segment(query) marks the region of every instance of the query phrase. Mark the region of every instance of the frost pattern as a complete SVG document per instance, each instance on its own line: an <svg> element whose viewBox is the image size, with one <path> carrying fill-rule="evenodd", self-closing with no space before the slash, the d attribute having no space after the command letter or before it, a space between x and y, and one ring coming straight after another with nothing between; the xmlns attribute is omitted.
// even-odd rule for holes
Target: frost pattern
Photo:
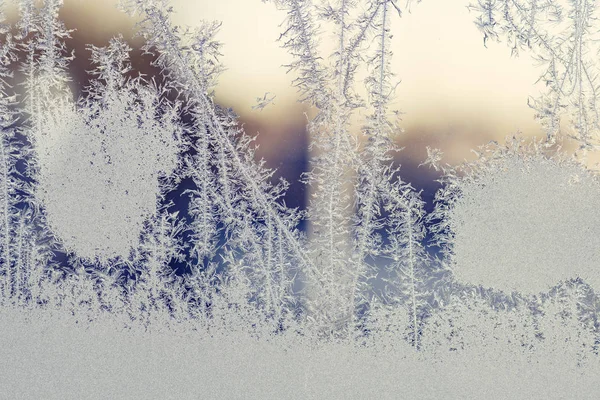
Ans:
<svg viewBox="0 0 600 400"><path fill-rule="evenodd" d="M591 0L479 0L469 7L478 13L476 24L484 36L484 44L489 40L506 41L513 55L517 55L524 50L530 51L536 62L547 68L539 79L546 84L547 91L539 97L530 99L529 103L544 126L549 140L553 143L559 135L567 135L577 137L583 147L597 147L600 127L598 96L599 96L598 67L597 56L599 49L597 22L598 14L596 2ZM569 117L568 125L561 122L565 115Z"/></svg>
<svg viewBox="0 0 600 400"><path fill-rule="evenodd" d="M422 227L422 204L413 188L396 177L391 162L394 150L393 137L399 130L393 117L398 113L388 108L396 86L391 80L390 61L391 19L402 11L395 1L370 1L364 9L359 9L356 2L343 0L328 3L322 7L313 7L309 1L273 1L281 9L287 12L286 29L279 39L295 60L287 67L299 75L294 82L306 100L319 109L319 114L309 122L309 131L313 137L312 146L318 153L306 178L314 191L308 211L312 233L309 250L317 268L307 271L308 307L312 316L324 330L347 331L356 321L358 311L369 307L370 288L377 273L372 261L376 257L387 257L403 262L389 264L392 288L406 281L414 288L417 283L415 271L422 266L426 254L421 251ZM359 64L371 66L365 83L369 93L368 108L370 113L363 128L366 145L362 148L349 133L349 118L363 103L352 88ZM315 13L332 22L339 42L331 58L331 66L324 64L317 52L319 36L315 23ZM393 236L400 234L401 239L386 245L381 241L381 230ZM392 295L386 301L399 301L398 297ZM405 266L410 272L406 274L400 272ZM385 210L392 211L388 217L384 217Z"/></svg>
<svg viewBox="0 0 600 400"><path fill-rule="evenodd" d="M595 202L600 195L600 184L597 177L575 162L555 157L550 159L542 153L537 145L528 147L515 138L508 146L491 145L479 150L479 159L462 167L447 178L445 187L437 195L438 204L434 217L441 221L436 226L438 244L443 244L451 256L455 277L463 282L502 290L533 294L549 290L560 281L579 277L594 287L599 287L596 261L600 255L600 242L597 234L600 218Z"/></svg>
<svg viewBox="0 0 600 400"><path fill-rule="evenodd" d="M69 85L68 31L59 19L62 0L20 0L17 26L0 26L0 314L5 342L30 339L45 349L64 348L65 336L84 343L92 336L97 354L129 354L113 370L148 358L181 360L189 365L158 389L165 376L146 378L151 397L182 377L197 376L203 386L179 397L262 398L373 397L373 381L378 379L387 397L439 397L440 392L456 398L491 396L523 397L563 395L573 380L581 379L591 388L597 387L599 365L598 275L594 268L598 253L598 176L552 146L553 130L545 142L527 145L517 138L479 148L477 161L456 167L442 164L442 151L428 148L426 163L443 174L433 213L427 215L421 195L404 179L395 159L399 112L390 108L397 85L390 64L393 25L410 5L391 0L270 1L285 14L280 42L293 58L288 67L304 100L318 111L307 123L315 156L304 179L313 192L307 210L290 209L283 200L289 183L273 179L274 172L255 159L253 140L239 125L234 111L216 105L211 91L223 66L219 62L221 47L216 37L220 24L205 22L195 29L175 26L169 18L174 11L167 0L126 0L120 7L140 18L139 30L161 76L135 78L129 62L130 49L122 37L114 37L106 47L88 47L94 67L84 94L75 100ZM532 2L528 8L517 1L490 1L478 3L489 14L479 22L488 38L495 38L500 4L508 21L501 32L521 46L546 37L534 31L542 17L559 9L552 1ZM556 52L568 52L576 61L564 68L565 82L578 82L577 119L589 122L589 87L584 86L584 57L592 2L569 2L577 25L573 39L555 44ZM88 371L69 359L70 370L33 397L48 398L60 380ZM332 27L337 46L331 55L323 55L318 42L325 37L321 25ZM350 135L350 121L360 110L364 116L359 137ZM527 37L514 18L525 10L530 14ZM551 85L556 105L575 96ZM364 73L368 98L359 97L356 78ZM457 383L474 381L489 383L485 393ZM427 234L441 250L440 258L427 253ZM13 346L3 346L0 359L14 360ZM19 382L19 368L7 368L10 382ZM240 379L222 386L223 371ZM551 386L530 370L554 376ZM396 387L399 375L418 385ZM24 97L10 84L22 77ZM258 101L257 110L274 98L266 95ZM15 348L25 354L29 347L19 341ZM577 125L585 145L590 136ZM144 371L146 361L127 370ZM551 66L566 60L558 53ZM286 384L273 386L273 375ZM299 228L305 221L310 227L306 233ZM356 374L370 383L366 389Z"/></svg>
<svg viewBox="0 0 600 400"><path fill-rule="evenodd" d="M32 117L40 128L34 139L40 167L38 197L44 204L50 227L64 244L66 250L86 259L104 262L117 256L127 258L131 250L137 246L144 221L155 213L157 197L160 193L159 178L168 177L177 167L182 128L178 123L178 111L161 100L166 89L149 86L138 79L130 80L123 75L129 70L127 54L130 49L122 42L114 39L108 48L92 48L92 60L97 66L97 79L88 90L88 97L76 105L67 100L48 111Z"/></svg>

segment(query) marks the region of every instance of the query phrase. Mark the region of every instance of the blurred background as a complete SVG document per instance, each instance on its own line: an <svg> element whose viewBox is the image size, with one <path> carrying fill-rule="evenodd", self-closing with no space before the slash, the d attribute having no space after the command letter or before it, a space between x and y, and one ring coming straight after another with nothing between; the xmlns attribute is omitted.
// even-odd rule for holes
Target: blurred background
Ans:
<svg viewBox="0 0 600 400"><path fill-rule="evenodd" d="M437 187L435 170L418 166L426 158L426 146L441 148L444 154L443 161L453 165L474 157L470 150L494 140L502 142L506 136L519 131L525 136L540 136L542 131L527 103L528 96L536 96L543 88L535 83L543 69L535 67L529 54L524 53L518 58L511 58L509 48L503 43L488 42L486 47L473 21L476 16L467 9L469 0L425 1L415 4L400 17L395 14L392 22L393 44L392 69L400 83L393 106L403 112L401 124L404 131L398 135L397 141L404 149L398 156L403 179L412 183L415 188L421 189L430 209L433 195ZM306 127L308 107L298 102L298 94L291 84L295 76L287 73L283 66L292 60L277 41L285 15L272 4L256 0L223 0L217 1L173 0L175 24L196 26L203 20L217 20L223 22L217 39L223 43L221 60L226 69L221 75L215 88L216 103L235 109L248 135L259 135L257 157L266 159L267 164L293 184L286 200L290 206L304 206L304 189L297 181L302 173L309 168L308 138ZM70 67L76 93L87 83L90 54L85 44L106 45L112 36L121 33L134 49L143 45L142 39L134 37L135 20L117 10L115 0L65 0L61 18L69 29L75 29L67 45L74 50L76 59ZM132 61L134 68L146 74L157 73L148 66L151 59L134 50ZM267 92L276 99L261 111L251 108ZM321 38L321 47L326 50L332 40L331 33L324 32ZM9 17L13 22L16 17L16 7L10 6ZM360 130L360 110L352 130ZM362 86L360 78L355 84Z"/></svg>

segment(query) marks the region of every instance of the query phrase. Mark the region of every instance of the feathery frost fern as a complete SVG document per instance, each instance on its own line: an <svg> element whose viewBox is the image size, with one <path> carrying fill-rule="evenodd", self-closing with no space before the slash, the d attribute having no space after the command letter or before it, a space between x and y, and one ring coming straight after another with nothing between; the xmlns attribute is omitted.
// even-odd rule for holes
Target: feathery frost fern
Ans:
<svg viewBox="0 0 600 400"><path fill-rule="evenodd" d="M511 49L511 54L518 55L524 50L531 52L536 63L547 68L538 80L545 83L547 89L545 93L528 101L545 128L548 141L553 144L560 135L571 135L580 141L582 147L587 149L596 148L600 131L598 78L599 68L597 57L599 50L597 18L598 9L594 0L479 0L469 8L478 13L476 24L484 36L484 44L489 40L505 40ZM563 115L569 116L568 124L563 121Z"/></svg>

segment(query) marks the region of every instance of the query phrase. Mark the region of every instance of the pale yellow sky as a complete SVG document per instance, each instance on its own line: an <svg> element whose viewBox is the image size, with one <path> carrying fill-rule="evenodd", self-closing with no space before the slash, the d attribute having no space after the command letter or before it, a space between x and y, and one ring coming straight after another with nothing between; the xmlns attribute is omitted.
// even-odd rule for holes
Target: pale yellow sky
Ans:
<svg viewBox="0 0 600 400"><path fill-rule="evenodd" d="M526 135L541 135L541 129L527 105L528 95L536 96L543 88L534 84L541 72L534 67L530 54L523 52L519 58L511 58L509 48L503 43L488 43L488 49L483 46L482 36L473 23L475 15L466 9L469 0L424 0L392 22L393 54L392 68L401 83L397 88L395 107L404 112L402 125L405 131L398 142L406 147L405 156L417 159L425 157L425 145L440 147L445 153L444 161L455 163L470 155L470 149L493 139L502 141L505 136L520 130ZM297 93L291 85L294 74L287 74L282 65L292 61L276 40L282 29L280 25L286 15L271 4L256 0L173 0L175 23L194 26L205 20L218 20L223 22L218 38L223 44L221 61L227 69L220 77L216 89L217 101L232 107L247 121L252 121L260 129L263 142L266 135L273 148L278 148L276 135L291 126L303 123L303 108L296 103ZM117 0L65 0L65 8L79 20L78 29L87 35L109 36L121 30L127 38L133 23L113 7ZM260 112L251 112L251 107L266 91L276 95L275 104ZM327 32L321 39L325 49L332 38Z"/></svg>
<svg viewBox="0 0 600 400"><path fill-rule="evenodd" d="M420 142L437 145L444 149L449 162L458 162L469 153L470 148L493 139L500 140L520 129L527 135L540 134L541 129L527 105L527 96L537 94L543 88L533 86L541 71L537 71L529 54L524 53L518 58L511 58L509 48L503 43L489 43L487 49L483 45L482 36L473 23L475 15L466 9L469 0L427 1L412 5L411 12L393 20L393 70L402 82L398 87L395 106L405 113L402 124L406 131L400 142ZM291 87L292 74L286 74L281 65L289 62L290 58L276 41L281 31L279 25L285 16L271 4L256 0L234 0L204 1L174 0L176 23L195 25L202 19L223 21L219 38L224 43L222 60L228 70L221 75L216 95L243 115L255 104L255 98L268 91L277 94L276 105L263 111L264 116L286 116L286 109L297 100L295 89ZM331 37L326 34L321 40L326 43ZM424 145L417 152L424 155Z"/></svg>

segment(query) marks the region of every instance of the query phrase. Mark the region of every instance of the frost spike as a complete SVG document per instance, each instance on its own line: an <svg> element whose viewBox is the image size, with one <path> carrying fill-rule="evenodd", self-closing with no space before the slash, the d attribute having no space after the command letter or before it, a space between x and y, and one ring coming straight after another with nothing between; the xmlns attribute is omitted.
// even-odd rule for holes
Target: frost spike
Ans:
<svg viewBox="0 0 600 400"><path fill-rule="evenodd" d="M168 19L168 15L171 11L167 1L155 1L132 0L128 2L128 9L134 12L141 12L146 16L142 24L142 32L148 41L146 49L156 49L159 53L156 63L162 68L164 77L171 77L174 84L186 97L192 107L203 112L206 120L201 122L209 126L208 131L212 145L220 156L226 170L220 169L223 173L227 171L238 179L243 189L249 191L248 202L264 223L271 221L271 229L277 229L285 239L291 252L300 262L303 269L314 270L314 265L305 253L295 229L295 217L287 218L288 210L282 215L278 212L283 211L277 204L276 190L271 188L266 180L270 174L266 172L252 160L251 150L247 147L250 142L244 134L238 144L234 143L236 132L227 113L222 118L217 113L207 91L207 76L200 76L190 65L189 61L195 55L182 51L181 42L177 32L178 28L172 26ZM239 215L233 218L239 220L230 227L240 230L244 225ZM222 182L228 184L231 180L226 177ZM236 265L234 257L230 257L232 265ZM232 214L240 213L232 207ZM243 150L247 153L242 156L239 152ZM203 46L198 46L195 50L201 50ZM273 266L267 266L270 271ZM232 193L230 199L236 194ZM230 251L236 250L230 247Z"/></svg>

